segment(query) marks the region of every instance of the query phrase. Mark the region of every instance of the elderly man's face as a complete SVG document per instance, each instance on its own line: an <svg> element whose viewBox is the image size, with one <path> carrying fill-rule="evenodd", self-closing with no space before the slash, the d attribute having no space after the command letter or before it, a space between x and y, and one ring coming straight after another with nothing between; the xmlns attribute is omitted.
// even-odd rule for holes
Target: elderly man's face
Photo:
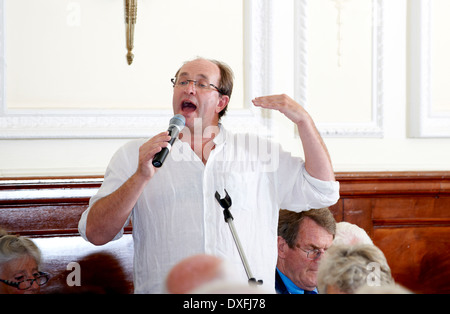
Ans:
<svg viewBox="0 0 450 314"><path fill-rule="evenodd" d="M282 237L278 237L278 267L282 273L291 279L297 287L310 291L315 289L317 285L317 273L320 260L323 254L314 254L314 252L309 253L309 259L307 251L317 250L315 252L324 253L331 245L334 237L310 218L305 218L299 228L295 245L293 248L290 248Z"/></svg>

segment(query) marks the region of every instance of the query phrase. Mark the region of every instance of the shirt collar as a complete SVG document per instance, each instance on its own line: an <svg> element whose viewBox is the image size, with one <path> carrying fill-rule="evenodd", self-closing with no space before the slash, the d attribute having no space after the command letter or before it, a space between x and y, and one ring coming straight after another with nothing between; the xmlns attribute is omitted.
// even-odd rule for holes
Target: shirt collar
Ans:
<svg viewBox="0 0 450 314"><path fill-rule="evenodd" d="M224 128L220 122L218 125L219 129L219 133L217 134L213 140L213 141L216 146L221 144L225 142L226 138L226 132Z"/></svg>
<svg viewBox="0 0 450 314"><path fill-rule="evenodd" d="M287 289L290 294L305 294L305 291L302 289L298 287L286 276L277 268L276 268L281 278ZM318 294L317 289L316 287L314 290L310 292L309 291L306 293L314 293Z"/></svg>
<svg viewBox="0 0 450 314"><path fill-rule="evenodd" d="M226 141L227 133L227 132L220 122L218 125L219 129L219 133L217 134L213 140L213 143L217 146L225 142ZM179 140L174 143L180 142L183 144L190 145L186 142Z"/></svg>

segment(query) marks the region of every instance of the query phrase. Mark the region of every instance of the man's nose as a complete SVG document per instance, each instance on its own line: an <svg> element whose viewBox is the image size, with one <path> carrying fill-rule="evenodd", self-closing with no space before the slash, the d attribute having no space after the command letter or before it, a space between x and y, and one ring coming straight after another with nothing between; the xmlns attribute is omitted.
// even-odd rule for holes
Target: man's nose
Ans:
<svg viewBox="0 0 450 314"><path fill-rule="evenodd" d="M194 81L188 81L188 84L185 90L188 94L190 94L195 95L196 91L196 82Z"/></svg>
<svg viewBox="0 0 450 314"><path fill-rule="evenodd" d="M36 281L33 281L32 286L31 284L30 290L40 291L39 290L40 288Z"/></svg>

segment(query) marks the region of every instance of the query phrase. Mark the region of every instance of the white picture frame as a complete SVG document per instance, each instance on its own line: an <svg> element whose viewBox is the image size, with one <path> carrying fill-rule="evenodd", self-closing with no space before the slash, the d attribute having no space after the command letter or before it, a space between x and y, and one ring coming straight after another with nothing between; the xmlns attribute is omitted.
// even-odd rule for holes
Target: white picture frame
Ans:
<svg viewBox="0 0 450 314"><path fill-rule="evenodd" d="M368 137L381 138L384 136L383 113L383 101L384 85L383 87L384 63L383 61L385 33L383 20L384 4L385 0L372 0L372 85L371 120L358 122L337 122L324 123L316 122L317 127L323 137ZM305 104L305 107L308 111L309 106L307 98L308 85L307 58L308 51L307 47L308 37L308 32L306 20L308 19L308 0L295 0L295 56L295 97L298 102Z"/></svg>
<svg viewBox="0 0 450 314"><path fill-rule="evenodd" d="M432 73L433 69L432 62L432 46L431 41L433 34L433 30L431 25L433 0L409 0L408 5L408 27L409 31L408 46L408 51L409 55L408 62L408 95L409 119L408 136L412 138L446 138L450 137L450 114L434 110L433 106Z"/></svg>

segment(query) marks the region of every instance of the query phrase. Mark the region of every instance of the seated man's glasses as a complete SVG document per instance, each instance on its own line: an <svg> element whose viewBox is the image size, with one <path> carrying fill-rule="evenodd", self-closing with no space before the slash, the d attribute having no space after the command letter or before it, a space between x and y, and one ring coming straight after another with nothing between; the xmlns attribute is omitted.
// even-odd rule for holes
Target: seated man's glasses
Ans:
<svg viewBox="0 0 450 314"><path fill-rule="evenodd" d="M312 260L316 260L326 251L323 249L317 249L305 250L301 248L297 243L295 247L306 253L308 259Z"/></svg>

